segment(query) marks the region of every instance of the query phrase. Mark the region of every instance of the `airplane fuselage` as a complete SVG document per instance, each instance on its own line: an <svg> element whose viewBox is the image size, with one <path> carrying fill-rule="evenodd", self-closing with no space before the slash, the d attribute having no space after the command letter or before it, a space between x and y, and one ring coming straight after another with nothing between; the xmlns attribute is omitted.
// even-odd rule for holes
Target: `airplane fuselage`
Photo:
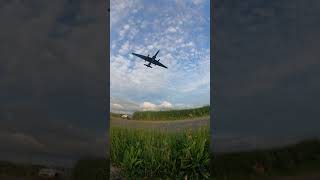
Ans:
<svg viewBox="0 0 320 180"><path fill-rule="evenodd" d="M155 59L157 58L153 57L151 58L150 58L149 62L152 64L166 68L168 67L165 66L157 60Z"/></svg>
<svg viewBox="0 0 320 180"><path fill-rule="evenodd" d="M147 62L150 62L147 64L143 64L146 66L150 68L152 68L151 65L152 64L163 67L163 68L167 68L166 66L159 62L160 60L161 59L156 60L156 57L159 51L152 57L150 57L148 53L148 56L140 55L141 54L131 53L134 55L143 59Z"/></svg>

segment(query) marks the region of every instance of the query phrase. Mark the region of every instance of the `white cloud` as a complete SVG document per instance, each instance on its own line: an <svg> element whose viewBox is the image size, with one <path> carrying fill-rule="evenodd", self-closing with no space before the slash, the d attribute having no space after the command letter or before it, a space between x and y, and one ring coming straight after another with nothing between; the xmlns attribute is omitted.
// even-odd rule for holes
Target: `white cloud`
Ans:
<svg viewBox="0 0 320 180"><path fill-rule="evenodd" d="M126 41L121 47L119 50L119 53L123 55L129 52L130 48L129 50L130 44L129 46L129 41Z"/></svg>
<svg viewBox="0 0 320 180"><path fill-rule="evenodd" d="M136 111L140 110L139 105L131 101L119 98L115 98L111 97L110 101L111 107L110 105L110 110L111 112L120 113L132 113Z"/></svg>
<svg viewBox="0 0 320 180"><path fill-rule="evenodd" d="M119 31L119 35L120 39L122 39L127 31L128 31L130 27L131 26L127 24L122 28L123 29Z"/></svg>
<svg viewBox="0 0 320 180"><path fill-rule="evenodd" d="M176 28L172 27L169 27L168 30L170 32L176 32L177 31Z"/></svg>
<svg viewBox="0 0 320 180"><path fill-rule="evenodd" d="M192 2L196 5L198 5L204 2L204 0L192 0Z"/></svg>
<svg viewBox="0 0 320 180"><path fill-rule="evenodd" d="M164 101L159 105L159 107L164 108L172 108L173 106L170 102Z"/></svg>
<svg viewBox="0 0 320 180"><path fill-rule="evenodd" d="M143 4L141 0L111 0L110 3L110 28L112 28L124 18L132 11L133 13L137 11L142 8Z"/></svg>
<svg viewBox="0 0 320 180"><path fill-rule="evenodd" d="M167 101L162 101L161 103L157 104L146 101L140 104L136 104L136 103L131 101L119 98L112 98L111 96L110 105L110 110L111 112L120 113L128 113L130 114L136 111L157 111L161 110L178 109L185 109L199 107L203 106L201 105L195 105L178 103L176 104L172 104L171 102Z"/></svg>
<svg viewBox="0 0 320 180"><path fill-rule="evenodd" d="M194 46L194 43L191 41L186 44L187 47L191 47Z"/></svg>
<svg viewBox="0 0 320 180"><path fill-rule="evenodd" d="M190 104L189 99L200 99L195 96L198 90L201 94L205 93L209 94L210 78L209 40L210 38L209 34L203 34L201 28L193 28L196 26L210 26L206 24L200 19L206 19L192 6L186 6L183 0L180 6L166 6L165 11L157 11L160 7L150 7L136 13L151 13L154 18L144 18L141 20L135 16L129 15L117 22L117 27L112 27L112 31L117 32L118 36L111 37L111 42L120 48L111 51L110 63L110 83L111 97L117 97L137 102L148 102L144 106L150 109L161 105L154 104L163 98L175 104ZM137 57L131 55L131 51L138 53L152 56L160 48L160 52L157 57L168 69L161 68L153 65L152 69L142 66L145 62ZM181 97L182 95L190 97L177 101L177 97ZM198 47L204 43L207 49ZM161 106L171 106L165 103ZM173 108L175 106L170 103ZM209 101L202 104L207 104ZM150 16L145 14L143 16ZM196 21L194 17L197 17Z"/></svg>
<svg viewBox="0 0 320 180"><path fill-rule="evenodd" d="M124 109L122 105L115 103L111 103L112 108L117 109Z"/></svg>
<svg viewBox="0 0 320 180"><path fill-rule="evenodd" d="M155 109L157 109L157 105L154 104L149 102L143 102L140 106L143 111L157 110Z"/></svg>
<svg viewBox="0 0 320 180"><path fill-rule="evenodd" d="M161 102L159 105L154 104L150 102L143 102L140 106L141 110L144 111L155 111L169 109L173 108L173 106L170 102L166 101Z"/></svg>

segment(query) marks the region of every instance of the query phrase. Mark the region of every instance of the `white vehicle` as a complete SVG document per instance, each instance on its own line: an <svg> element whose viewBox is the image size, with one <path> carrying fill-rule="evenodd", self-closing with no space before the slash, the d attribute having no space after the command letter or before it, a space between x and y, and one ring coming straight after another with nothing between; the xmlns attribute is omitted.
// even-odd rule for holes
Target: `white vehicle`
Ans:
<svg viewBox="0 0 320 180"><path fill-rule="evenodd" d="M42 168L44 169L40 169L38 175L40 177L48 179L53 179L57 180L58 179L62 176L63 172L60 170L48 168Z"/></svg>
<svg viewBox="0 0 320 180"><path fill-rule="evenodd" d="M128 119L130 117L126 114L124 114L120 116L122 117L120 118Z"/></svg>

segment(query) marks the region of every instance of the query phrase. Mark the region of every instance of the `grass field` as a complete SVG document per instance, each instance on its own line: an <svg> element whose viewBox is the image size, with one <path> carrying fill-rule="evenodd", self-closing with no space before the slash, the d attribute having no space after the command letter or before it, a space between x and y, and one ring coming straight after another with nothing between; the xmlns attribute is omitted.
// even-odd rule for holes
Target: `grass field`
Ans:
<svg viewBox="0 0 320 180"><path fill-rule="evenodd" d="M191 109L174 110L162 111L138 111L133 113L132 119L137 120L142 120L155 121L162 120L160 121L173 120L178 120L194 118L209 116L210 116L210 106L205 106L203 107Z"/></svg>
<svg viewBox="0 0 320 180"><path fill-rule="evenodd" d="M162 130L133 129L127 128L111 128L110 132L111 140L111 158L112 166L119 168L124 177L123 178L139 179L146 178L159 178L180 179L184 178L191 179L205 179L209 177L209 127L203 127L195 130L186 130L182 132L169 132Z"/></svg>
<svg viewBox="0 0 320 180"><path fill-rule="evenodd" d="M211 171L216 180L240 180L267 179L274 176L289 175L296 175L313 172L320 172L320 141L316 139L314 140L309 140L281 148L266 150L260 150L248 152L243 152L214 155L211 156ZM261 166L258 169L257 166Z"/></svg>

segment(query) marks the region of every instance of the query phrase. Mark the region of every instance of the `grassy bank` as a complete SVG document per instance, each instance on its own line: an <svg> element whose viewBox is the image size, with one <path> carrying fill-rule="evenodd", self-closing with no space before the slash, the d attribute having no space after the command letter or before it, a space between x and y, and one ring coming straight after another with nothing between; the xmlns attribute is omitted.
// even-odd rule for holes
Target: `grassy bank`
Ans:
<svg viewBox="0 0 320 180"><path fill-rule="evenodd" d="M285 175L290 175L301 174L311 172L320 172L320 140L309 140L297 144L275 149L246 152L233 153L223 154L215 156L211 156L211 171L213 176L218 180L222 179L225 180L258 179L262 179L274 176Z"/></svg>
<svg viewBox="0 0 320 180"><path fill-rule="evenodd" d="M146 120L150 121L165 120L177 120L194 118L201 117L210 116L210 106L205 106L203 107L191 109L174 110L162 111L142 111L134 112L133 117L131 117L135 120Z"/></svg>
<svg viewBox="0 0 320 180"><path fill-rule="evenodd" d="M181 179L187 176L189 180L193 178L204 179L209 176L209 127L205 127L192 131L176 132L154 131L142 129L111 128L110 132L111 138L111 159L112 165L120 169L125 179L126 178L136 178L140 179L145 177L150 178L158 178Z"/></svg>

